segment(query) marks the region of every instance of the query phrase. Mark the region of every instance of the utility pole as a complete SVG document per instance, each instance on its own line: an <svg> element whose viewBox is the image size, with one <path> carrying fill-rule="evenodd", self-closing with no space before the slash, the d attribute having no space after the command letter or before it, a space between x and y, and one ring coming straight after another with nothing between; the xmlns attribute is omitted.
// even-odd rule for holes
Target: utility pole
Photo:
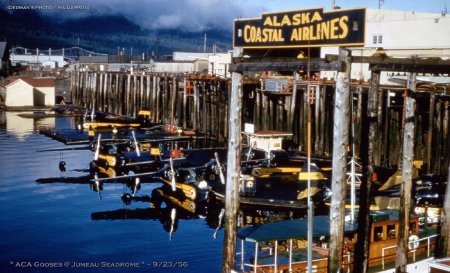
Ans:
<svg viewBox="0 0 450 273"><path fill-rule="evenodd" d="M204 43L203 52L206 52L206 47L207 39L207 35L205 32L204 39Z"/></svg>
<svg viewBox="0 0 450 273"><path fill-rule="evenodd" d="M349 137L350 95L350 83L351 61L350 51L344 48L340 47L339 52L339 60L345 63L345 72L339 72L337 76L334 115L334 126L332 170L332 183L331 188L332 192L330 212L330 273L341 272L343 263L342 258L345 218L345 214L347 159L347 150Z"/></svg>

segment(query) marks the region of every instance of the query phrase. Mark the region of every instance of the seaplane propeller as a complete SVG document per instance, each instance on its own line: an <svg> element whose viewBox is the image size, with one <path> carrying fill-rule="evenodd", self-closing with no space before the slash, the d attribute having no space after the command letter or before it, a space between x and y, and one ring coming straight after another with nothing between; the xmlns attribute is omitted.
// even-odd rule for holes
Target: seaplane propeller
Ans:
<svg viewBox="0 0 450 273"><path fill-rule="evenodd" d="M222 184L225 184L225 178L223 173L221 163L220 165L219 157L217 152L215 152L215 157L217 165L218 171L219 171L220 179Z"/></svg>
<svg viewBox="0 0 450 273"><path fill-rule="evenodd" d="M171 210L171 225L169 235L170 240L172 239L172 235L174 230L174 228L176 217L176 210L177 209L173 208Z"/></svg>
<svg viewBox="0 0 450 273"><path fill-rule="evenodd" d="M94 160L98 160L99 156L100 149L101 143L101 134L98 135L96 150L95 149Z"/></svg>
<svg viewBox="0 0 450 273"><path fill-rule="evenodd" d="M137 190L139 186L140 182L140 178L139 177L135 177L134 180L135 184L134 185L133 192L132 196L134 197L137 192ZM135 175L135 173L133 171L129 171L128 174L130 177L134 177Z"/></svg>
<svg viewBox="0 0 450 273"><path fill-rule="evenodd" d="M101 182L99 180L97 173L95 173L94 176L94 182L93 180L94 184L94 189L97 189L99 196L100 199L102 199L101 192Z"/></svg>
<svg viewBox="0 0 450 273"><path fill-rule="evenodd" d="M140 151L138 142L136 138L135 131L132 131L133 144L136 151L138 157L140 157Z"/></svg>
<svg viewBox="0 0 450 273"><path fill-rule="evenodd" d="M94 122L95 113L95 109L93 106L90 117L91 118L91 122Z"/></svg>
<svg viewBox="0 0 450 273"><path fill-rule="evenodd" d="M129 174L120 176L101 178L95 177L95 178L90 180L93 182L98 181L102 182L105 181L113 181L123 179L127 179L141 177L153 176L157 174L160 174L160 171L156 171L154 172L148 172L133 174ZM139 182L140 184L140 179Z"/></svg>
<svg viewBox="0 0 450 273"><path fill-rule="evenodd" d="M172 191L176 191L176 184L175 173L173 160L171 157L169 161L170 163L170 169L171 183Z"/></svg>
<svg viewBox="0 0 450 273"><path fill-rule="evenodd" d="M88 114L88 110L86 107L86 110L83 116L83 122L84 124L87 120Z"/></svg>
<svg viewBox="0 0 450 273"><path fill-rule="evenodd" d="M222 220L224 216L225 212L225 209L223 208L222 207L218 217L218 225L215 231L213 236L215 240L217 237L217 233L219 229L220 229L222 224Z"/></svg>

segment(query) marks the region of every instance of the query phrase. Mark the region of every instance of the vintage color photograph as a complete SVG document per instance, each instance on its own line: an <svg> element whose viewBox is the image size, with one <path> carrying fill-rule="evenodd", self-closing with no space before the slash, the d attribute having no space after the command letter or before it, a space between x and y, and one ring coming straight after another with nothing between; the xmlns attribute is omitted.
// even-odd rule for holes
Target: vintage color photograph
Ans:
<svg viewBox="0 0 450 273"><path fill-rule="evenodd" d="M450 273L450 1L351 0L128 0L0 0L0 235L0 272L11 273L217 272L228 273L339 273L343 272L424 273Z"/></svg>

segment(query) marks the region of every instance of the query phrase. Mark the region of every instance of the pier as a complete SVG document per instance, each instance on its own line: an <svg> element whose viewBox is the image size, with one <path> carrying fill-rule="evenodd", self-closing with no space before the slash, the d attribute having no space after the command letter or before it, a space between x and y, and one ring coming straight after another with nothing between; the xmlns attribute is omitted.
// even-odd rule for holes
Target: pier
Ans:
<svg viewBox="0 0 450 273"><path fill-rule="evenodd" d="M159 121L203 132L211 138L223 144L228 136L227 120L228 114L228 95L230 91L231 79L193 74L145 74L117 72L86 72L74 71L71 76L71 99L74 104L90 109L135 117L140 109L147 108L151 110L153 119ZM308 85L314 97L311 109L312 140L312 153L319 156L330 156L332 152L333 124L333 115L336 81L327 79L304 79L292 76L288 78L288 88L279 92L268 91L264 85L269 76L261 75L260 77L244 78L242 92L242 123L253 123L258 130L276 130L292 132L294 136L288 142L289 147L300 152L306 152L307 98ZM374 164L390 168L398 165L402 138L400 133L402 129L403 98L407 90L406 85L381 85L375 81L365 82L352 80L350 85L351 109L351 118L354 129L353 138L355 142L354 155L360 158L361 136L364 120L362 113L367 107L369 90L373 84L378 87L376 95L379 102L375 113L375 135ZM450 161L450 131L449 121L450 111L450 84L418 82L415 96L417 110L414 116L416 135L414 151L415 160L423 162L423 172L445 175ZM373 75L379 79L379 73L374 71Z"/></svg>

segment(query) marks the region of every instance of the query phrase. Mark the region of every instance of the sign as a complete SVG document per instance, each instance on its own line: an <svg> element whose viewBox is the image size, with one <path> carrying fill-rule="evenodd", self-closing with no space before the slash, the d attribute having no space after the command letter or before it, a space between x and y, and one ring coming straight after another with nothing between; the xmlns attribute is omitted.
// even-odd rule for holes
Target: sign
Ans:
<svg viewBox="0 0 450 273"><path fill-rule="evenodd" d="M236 19L234 22L234 30L233 41L234 47L253 48L285 48L308 47L331 46L360 46L364 45L365 24L365 8L342 10L339 9L328 12L323 12L323 8L316 8L312 9L271 13L263 13L261 18L243 19Z"/></svg>

